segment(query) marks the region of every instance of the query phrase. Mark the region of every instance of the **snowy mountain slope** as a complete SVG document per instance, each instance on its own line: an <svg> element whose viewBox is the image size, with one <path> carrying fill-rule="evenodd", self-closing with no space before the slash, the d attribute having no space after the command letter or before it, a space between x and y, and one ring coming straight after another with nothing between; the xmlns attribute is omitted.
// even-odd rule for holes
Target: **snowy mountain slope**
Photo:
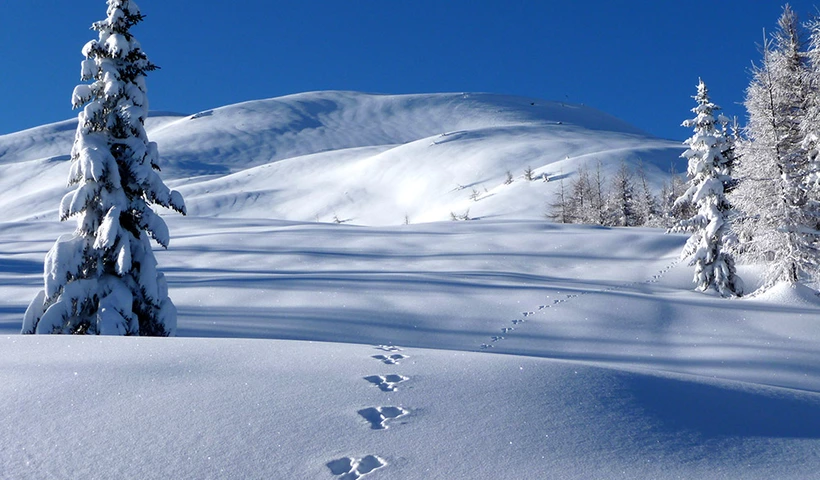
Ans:
<svg viewBox="0 0 820 480"><path fill-rule="evenodd" d="M73 119L33 128L5 135L0 135L0 165L39 159L69 155L74 138L77 124L76 118ZM161 128L165 125L178 119L185 115L169 112L152 112L146 122L146 126L149 130Z"/></svg>
<svg viewBox="0 0 820 480"><path fill-rule="evenodd" d="M370 95L350 92L316 92L227 106L185 117L172 114L155 114L146 125L150 138L159 143L164 177L185 195L189 210L195 215L321 221L347 220L358 224L381 225L448 220L452 211L461 214L469 209L472 217L542 217L560 182L525 184L521 177L527 166L554 179L570 176L580 165L595 166L599 160L605 173L613 173L623 160L635 166L642 163L653 186L659 188L673 162L681 172L680 144L653 138L607 114L582 106L486 94ZM0 137L0 178L13 185L29 180L19 172L40 170L37 163L51 157L64 161L73 141L72 122L64 122ZM48 176L49 186L37 202L21 202L17 196L0 194L0 221L32 219L53 216L65 187ZM504 186L507 170L519 181ZM61 167L67 173L67 163L54 165L55 180Z"/></svg>
<svg viewBox="0 0 820 480"><path fill-rule="evenodd" d="M220 108L190 116L155 114L148 122L149 136L160 142L165 179L185 193L190 216L167 216L172 238L170 249L156 252L180 315L176 339L43 337L18 336L25 307L42 286L43 258L56 239L75 227L55 219L65 184L74 122L64 122L0 137L0 400L0 479L101 478L519 479L524 478L810 478L819 470L820 408L820 300L811 289L781 286L753 299L726 300L692 291L691 268L677 258L687 237L650 229L624 229L552 224L541 219L546 202L579 165L601 162L605 173L640 160L656 188L682 149L677 143L651 138L611 117L584 107L489 95L380 96L340 92L317 92ZM521 180L527 165L552 177L550 182ZM746 285L759 284L758 266L740 267ZM436 222L469 209L474 222ZM505 186L507 169L517 177Z"/></svg>

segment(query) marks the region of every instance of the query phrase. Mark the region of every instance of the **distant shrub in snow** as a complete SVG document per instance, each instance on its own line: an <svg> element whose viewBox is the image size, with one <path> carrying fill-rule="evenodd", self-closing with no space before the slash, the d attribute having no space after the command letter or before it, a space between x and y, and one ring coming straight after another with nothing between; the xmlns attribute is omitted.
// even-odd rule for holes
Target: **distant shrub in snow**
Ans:
<svg viewBox="0 0 820 480"><path fill-rule="evenodd" d="M507 170L506 172L506 176L504 184L507 185L508 185L514 182L513 176L511 172L512 171Z"/></svg>
<svg viewBox="0 0 820 480"><path fill-rule="evenodd" d="M453 221L464 221L471 220L470 213L470 209L468 209L462 214L458 214L454 212L450 211L450 219Z"/></svg>
<svg viewBox="0 0 820 480"><path fill-rule="evenodd" d="M525 169L524 174L524 178L529 181L533 181L535 178L534 170L529 166Z"/></svg>
<svg viewBox="0 0 820 480"><path fill-rule="evenodd" d="M149 237L166 248L170 239L166 224L149 206L157 204L186 214L182 195L167 188L159 176L157 144L148 140L143 124L149 112L144 75L156 68L141 50L139 42L130 34L130 28L144 19L136 4L128 0L108 0L107 19L92 24L100 38L87 43L83 49L82 80L93 82L77 86L72 96L73 107L82 108L71 155L72 162L68 183L77 188L63 197L60 207L60 219L77 218L75 234L61 237L47 254L45 261L45 287L29 305L24 318L22 333L102 334L165 336L175 334L176 310L167 293L167 284L162 273L158 272Z"/></svg>

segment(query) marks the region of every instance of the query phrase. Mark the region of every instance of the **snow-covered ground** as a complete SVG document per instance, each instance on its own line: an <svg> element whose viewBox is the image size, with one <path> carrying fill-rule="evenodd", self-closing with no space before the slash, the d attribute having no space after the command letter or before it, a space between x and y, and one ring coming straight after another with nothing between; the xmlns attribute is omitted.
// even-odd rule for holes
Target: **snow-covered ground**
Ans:
<svg viewBox="0 0 820 480"><path fill-rule="evenodd" d="M192 116L164 114L152 117L148 135L160 143L165 179L185 194L191 216L166 216L172 235L171 248L156 253L179 311L178 339L18 336L24 308L42 286L42 259L57 237L74 227L55 219L66 176L73 121L0 137L0 378L0 478L243 478L366 479L813 478L820 467L820 301L809 289L781 287L753 299L727 300L691 291L691 268L677 258L686 237L656 230L554 225L540 218L559 182L526 182L519 176L527 166L556 177L571 176L580 163L601 161L607 171L641 160L656 187L682 149L675 143L652 138L604 114L583 107L480 94L377 96L340 92L319 92L219 108ZM757 281L757 268L745 265L740 272L751 289ZM443 221L469 208L474 222ZM503 185L507 169L517 174L512 185ZM468 198L473 187L484 193L478 202Z"/></svg>

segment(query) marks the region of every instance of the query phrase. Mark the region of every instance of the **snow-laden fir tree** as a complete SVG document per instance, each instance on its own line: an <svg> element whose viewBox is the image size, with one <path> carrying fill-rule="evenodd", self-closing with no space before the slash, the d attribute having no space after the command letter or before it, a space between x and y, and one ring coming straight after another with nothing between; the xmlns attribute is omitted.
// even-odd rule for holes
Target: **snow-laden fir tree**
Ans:
<svg viewBox="0 0 820 480"><path fill-rule="evenodd" d="M76 86L71 103L76 108L84 107L78 116L79 122L71 155L72 162L68 182L78 187L63 198L60 207L61 221L75 216L77 223L75 234L59 238L45 258L45 289L38 294L26 311L22 331L26 333L103 334L164 336L175 334L176 310L167 293L167 284L157 265L150 243L151 238L164 247L168 246L169 234L166 224L151 208L152 203L186 214L181 194L170 190L159 177L157 144L149 141L144 128L144 121L148 113L145 74L155 69L129 30L143 19L136 4L129 0L108 0L107 18L93 24L92 29L99 32L99 38L86 44L82 51L86 59L82 62L81 79L92 83Z"/></svg>
<svg viewBox="0 0 820 480"><path fill-rule="evenodd" d="M735 223L745 258L768 265L763 289L781 281L792 283L810 280L816 276L818 260L817 241L818 208L812 184L814 166L804 145L806 110L810 95L809 73L806 56L802 50L799 24L796 16L787 4L778 23L778 28L771 41L767 40L763 47L763 63L753 71L753 79L747 90L745 104L749 116L744 139L737 146L738 164L734 172L739 184L729 199L742 214Z"/></svg>
<svg viewBox="0 0 820 480"><path fill-rule="evenodd" d="M649 185L644 166L642 160L638 164L636 172L637 180L636 192L637 200L636 205L638 221L638 225L649 225L655 222L659 214L658 205L658 201Z"/></svg>
<svg viewBox="0 0 820 480"><path fill-rule="evenodd" d="M683 126L694 129L694 134L684 142L689 147L682 155L688 162L689 187L676 202L681 203L693 203L697 208L697 214L676 224L670 231L692 233L681 255L684 258L691 258L690 264L695 267L694 280L698 290L705 291L712 288L724 296L738 296L742 294L742 283L736 273L735 263L729 247L735 242L728 218L732 209L724 194L733 185L732 170L734 161L732 141L727 131L729 119L722 115L714 116L720 108L710 101L706 84L701 80L697 87L697 94L693 97L698 104L692 111L696 117L683 122Z"/></svg>
<svg viewBox="0 0 820 480"><path fill-rule="evenodd" d="M611 226L635 226L639 225L635 194L635 188L633 175L625 161L622 161L620 167L612 179L610 192L606 207L607 213L607 224Z"/></svg>
<svg viewBox="0 0 820 480"><path fill-rule="evenodd" d="M808 96L806 104L805 115L801 125L802 142L801 146L805 151L809 164L808 168L811 172L807 182L812 188L813 199L817 199L818 191L820 191L820 18L816 18L807 25L810 31L809 48L807 53L808 67L807 84Z"/></svg>

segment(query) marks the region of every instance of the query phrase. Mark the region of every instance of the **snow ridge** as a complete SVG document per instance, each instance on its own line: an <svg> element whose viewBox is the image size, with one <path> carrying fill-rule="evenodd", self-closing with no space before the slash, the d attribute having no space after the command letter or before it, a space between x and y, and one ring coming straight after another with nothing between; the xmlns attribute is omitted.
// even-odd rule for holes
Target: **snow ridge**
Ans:
<svg viewBox="0 0 820 480"><path fill-rule="evenodd" d="M680 144L654 138L615 118L585 106L489 94L374 95L351 92L311 92L217 108L184 117L173 115L154 115L146 120L146 132L158 145L163 178L185 197L189 213L196 216L287 219L292 221L349 222L362 225L393 225L446 220L469 209L472 218L542 218L544 207L558 187L557 182L524 182L520 177L526 168L558 178L571 178L578 166L601 163L605 174L614 172L623 161L643 164L652 187L659 188L673 163L683 172ZM53 218L64 187L65 156L71 149L70 121L0 136L0 187L18 191L18 195L0 194L0 221ZM47 157L47 188L36 193L26 190L27 203L20 203L19 186L33 168L42 169ZM518 180L506 185L508 173Z"/></svg>

